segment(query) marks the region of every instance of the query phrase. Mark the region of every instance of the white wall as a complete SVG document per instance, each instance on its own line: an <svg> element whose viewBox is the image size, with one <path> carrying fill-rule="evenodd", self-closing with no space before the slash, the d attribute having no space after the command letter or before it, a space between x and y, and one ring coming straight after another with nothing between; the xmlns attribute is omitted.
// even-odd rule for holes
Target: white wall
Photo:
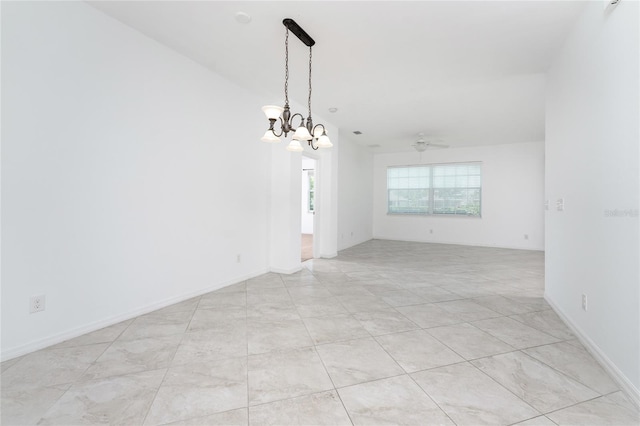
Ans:
<svg viewBox="0 0 640 426"><path fill-rule="evenodd" d="M422 153L412 152L378 154L374 156L374 183L373 232L374 238L400 240L539 250L544 250L544 147L541 143L523 143L466 148L429 150ZM482 218L402 215L387 215L387 203L386 175L388 166L438 163L482 161Z"/></svg>
<svg viewBox="0 0 640 426"><path fill-rule="evenodd" d="M546 297L626 386L627 390L640 402L640 297L638 208L639 204L639 83L638 2L622 1L609 13L603 13L602 2L589 2L549 72L546 111L546 196L552 207L546 214ZM554 209L558 198L565 198L565 209L561 212ZM607 216L607 210L631 213L631 216ZM582 293L588 296L588 311L583 311L581 307Z"/></svg>
<svg viewBox="0 0 640 426"><path fill-rule="evenodd" d="M309 200L309 172L315 175L315 160L308 157L303 156L302 159L301 186L302 187L301 194L301 233L306 234L313 234L314 228L314 216L313 212L309 212L308 206Z"/></svg>
<svg viewBox="0 0 640 426"><path fill-rule="evenodd" d="M373 156L370 148L358 145L342 137L340 148L339 182L338 237L338 249L342 250L369 240L373 237L372 215L373 197Z"/></svg>
<svg viewBox="0 0 640 426"><path fill-rule="evenodd" d="M264 101L81 2L2 3L2 342L3 360L114 321L261 273L268 270L271 147L258 141L266 122L259 108ZM28 297L46 293L46 312L28 314Z"/></svg>
<svg viewBox="0 0 640 426"><path fill-rule="evenodd" d="M316 160L316 213L314 217L314 257L330 258L337 256L338 190L338 163L340 142L337 128L319 116L314 116L314 122L324 124L334 146L332 149L321 149L314 151L304 142L304 155L287 152L283 144L272 144L271 159L271 223L269 236L270 258L270 270L279 273L292 273L301 269L301 219L300 208L302 201L302 188L300 174L303 156L307 156ZM302 110L299 106L292 103L292 110Z"/></svg>

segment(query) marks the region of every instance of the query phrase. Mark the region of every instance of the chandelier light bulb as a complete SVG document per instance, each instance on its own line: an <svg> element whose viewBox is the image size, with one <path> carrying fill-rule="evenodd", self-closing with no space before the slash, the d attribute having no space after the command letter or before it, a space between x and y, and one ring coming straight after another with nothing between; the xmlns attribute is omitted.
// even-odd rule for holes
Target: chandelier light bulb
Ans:
<svg viewBox="0 0 640 426"><path fill-rule="evenodd" d="M277 120L281 115L284 110L282 107L273 105L262 106L262 110L265 114L268 119L273 119Z"/></svg>
<svg viewBox="0 0 640 426"><path fill-rule="evenodd" d="M331 148L333 145L330 141L329 137L325 134L324 134L318 138L318 144L317 144L319 148Z"/></svg>
<svg viewBox="0 0 640 426"><path fill-rule="evenodd" d="M318 139L324 134L326 134L326 130L323 125L318 125L314 127L313 132L313 137L317 139Z"/></svg>
<svg viewBox="0 0 640 426"><path fill-rule="evenodd" d="M267 130L264 135L261 139L261 141L269 143L278 143L280 142L280 138L276 136L272 130Z"/></svg>
<svg viewBox="0 0 640 426"><path fill-rule="evenodd" d="M298 127L293 137L294 140L303 141L307 141L312 139L312 137L307 128L302 125Z"/></svg>
<svg viewBox="0 0 640 426"><path fill-rule="evenodd" d="M304 150L299 141L294 139L293 139L286 148L286 150L293 152L301 152Z"/></svg>

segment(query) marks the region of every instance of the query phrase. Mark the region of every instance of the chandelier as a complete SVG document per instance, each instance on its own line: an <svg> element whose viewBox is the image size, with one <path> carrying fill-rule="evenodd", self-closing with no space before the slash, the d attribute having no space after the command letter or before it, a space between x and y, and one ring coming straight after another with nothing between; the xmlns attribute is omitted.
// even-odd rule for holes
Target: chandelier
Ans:
<svg viewBox="0 0 640 426"><path fill-rule="evenodd" d="M293 152L300 152L304 150L300 142L307 141L309 146L314 150L321 148L329 148L333 146L327 134L326 127L322 124L313 125L311 106L312 82L311 78L312 70L312 46L316 43L294 20L287 18L282 21L286 28L285 43L285 103L284 107L269 105L261 107L269 121L269 128L260 140L271 143L280 143L280 136L287 137L288 133L295 131L286 149ZM298 113L292 114L289 107L288 90L289 69L288 64L288 45L289 31L293 32L309 49L309 79L308 102L308 116L306 120L302 114ZM279 130L276 131L275 126L279 120ZM293 123L299 119L299 123L296 128Z"/></svg>

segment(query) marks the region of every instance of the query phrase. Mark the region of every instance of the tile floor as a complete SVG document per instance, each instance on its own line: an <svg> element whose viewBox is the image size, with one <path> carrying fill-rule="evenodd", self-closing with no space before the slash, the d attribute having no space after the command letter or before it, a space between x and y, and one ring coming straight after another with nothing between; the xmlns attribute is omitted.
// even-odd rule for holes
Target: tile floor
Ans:
<svg viewBox="0 0 640 426"><path fill-rule="evenodd" d="M345 251L333 260L309 260L301 272L291 275L267 274L163 309L1 364L1 424L247 425L396 424L638 425L640 414L543 300L543 254L538 252L373 240Z"/></svg>

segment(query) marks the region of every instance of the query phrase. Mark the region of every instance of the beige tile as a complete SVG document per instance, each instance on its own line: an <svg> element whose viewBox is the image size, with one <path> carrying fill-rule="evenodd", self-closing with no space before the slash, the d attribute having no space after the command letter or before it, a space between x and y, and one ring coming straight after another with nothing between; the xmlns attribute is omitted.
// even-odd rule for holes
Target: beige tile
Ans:
<svg viewBox="0 0 640 426"><path fill-rule="evenodd" d="M54 348L60 348L81 346L100 343L107 343L112 342L118 338L133 321L133 319L124 321L114 325L97 330L69 340L65 341L54 346Z"/></svg>
<svg viewBox="0 0 640 426"><path fill-rule="evenodd" d="M183 337L182 333L177 335L133 340L115 341L87 370L83 376L83 380L95 379L132 373L167 368L170 364Z"/></svg>
<svg viewBox="0 0 640 426"><path fill-rule="evenodd" d="M185 333L183 338L178 347L172 362L172 366L202 361L213 362L220 359L247 356L247 333L245 323L241 322L234 328L212 329Z"/></svg>
<svg viewBox="0 0 640 426"><path fill-rule="evenodd" d="M492 295L490 296L484 296L473 299L473 301L503 315L514 315L527 313L531 311L531 307L526 305L522 305L511 299L498 295Z"/></svg>
<svg viewBox="0 0 640 426"><path fill-rule="evenodd" d="M382 346L402 367L407 372L413 372L464 361L464 359L423 330L416 330L401 333L391 334L376 337L376 339Z"/></svg>
<svg viewBox="0 0 640 426"><path fill-rule="evenodd" d="M606 397L602 397L578 404L546 415L558 425L587 425L636 426L640 423L640 414L637 409L633 410L619 404L610 398Z"/></svg>
<svg viewBox="0 0 640 426"><path fill-rule="evenodd" d="M502 424L510 424L539 415L537 411L468 363L462 363L420 372L411 375L422 388L457 425Z"/></svg>
<svg viewBox="0 0 640 426"><path fill-rule="evenodd" d="M449 312L440 307L436 304L424 304L420 305L416 305L403 307L398 307L397 310L422 328L428 328L464 322L458 315Z"/></svg>
<svg viewBox="0 0 640 426"><path fill-rule="evenodd" d="M193 313L198 306L200 300L200 296L198 296L184 301L173 304L161 309L152 312L152 314L159 315L164 315L169 313L180 312L189 312Z"/></svg>
<svg viewBox="0 0 640 426"><path fill-rule="evenodd" d="M162 424L204 416L240 408L247 406L247 359L243 357L207 362L193 363L172 367L168 370L164 381L158 391L144 423L146 425Z"/></svg>
<svg viewBox="0 0 640 426"><path fill-rule="evenodd" d="M305 318L329 316L341 314L346 314L347 310L343 306L335 297L331 296L332 297L316 298L307 298L300 300L294 302L297 310L301 317Z"/></svg>
<svg viewBox="0 0 640 426"><path fill-rule="evenodd" d="M336 297L348 312L352 313L363 312L368 312L393 308L391 306L379 297L374 295L367 296L367 295L352 294L350 295L344 295Z"/></svg>
<svg viewBox="0 0 640 426"><path fill-rule="evenodd" d="M274 352L249 356L248 378L249 382L249 404L253 405L306 395L332 389L333 385L315 349L311 348L304 348L286 351Z"/></svg>
<svg viewBox="0 0 640 426"><path fill-rule="evenodd" d="M232 410L207 416L191 418L187 420L183 420L165 424L168 426L205 426L203 425L212 426L248 426L248 412L247 408L242 408L240 409Z"/></svg>
<svg viewBox="0 0 640 426"><path fill-rule="evenodd" d="M49 409L66 391L69 385L64 386L35 388L23 390L12 390L12 387L3 386L1 390L0 409L0 424L7 425L23 425L36 424L40 419Z"/></svg>
<svg viewBox="0 0 640 426"><path fill-rule="evenodd" d="M248 352L250 355L283 349L313 346L313 342L311 339L303 321L299 319L287 320L268 320L256 318L248 320Z"/></svg>
<svg viewBox="0 0 640 426"><path fill-rule="evenodd" d="M318 279L313 276L305 276L289 279L285 276L283 279L284 284L288 289L299 288L308 287L306 286L315 287L323 284Z"/></svg>
<svg viewBox="0 0 640 426"><path fill-rule="evenodd" d="M129 326L118 338L120 340L133 340L145 338L175 335L175 334L184 333L194 313L186 310L179 312L174 312L161 315L151 313L137 318Z"/></svg>
<svg viewBox="0 0 640 426"><path fill-rule="evenodd" d="M501 317L473 322L472 325L482 330L503 341L516 349L520 349L558 342L560 339L547 334L507 317Z"/></svg>
<svg viewBox="0 0 640 426"><path fill-rule="evenodd" d="M370 336L358 321L350 315L335 315L337 316L314 318L305 318L303 320L312 339L315 344L322 344L340 341L349 340Z"/></svg>
<svg viewBox="0 0 640 426"><path fill-rule="evenodd" d="M423 391L415 383L410 377L405 375L361 384L339 389L338 392L352 420L354 425L415 425L424 424L427 418L430 425L453 425L453 423Z"/></svg>
<svg viewBox="0 0 640 426"><path fill-rule="evenodd" d="M403 374L403 370L373 338L360 339L317 346L317 350L335 386L342 387L373 380Z"/></svg>
<svg viewBox="0 0 640 426"><path fill-rule="evenodd" d="M376 296L381 297L385 294L388 294L389 292L402 291L404 290L396 284L390 282L384 281L361 281L360 283L365 286L366 286L367 290Z"/></svg>
<svg viewBox="0 0 640 426"><path fill-rule="evenodd" d="M550 305L545 301L542 295L538 296L515 296L511 295L507 297L512 300L521 305L527 306L533 311L539 311L551 309Z"/></svg>
<svg viewBox="0 0 640 426"><path fill-rule="evenodd" d="M420 328L418 326L403 315L394 310L377 310L379 311L362 312L354 313L353 315L372 336L401 332Z"/></svg>
<svg viewBox="0 0 640 426"><path fill-rule="evenodd" d="M334 391L328 391L280 401L250 407L250 425L264 425L351 425L351 422L336 392Z"/></svg>
<svg viewBox="0 0 640 426"><path fill-rule="evenodd" d="M97 344L70 348L46 349L23 356L17 363L3 373L1 378L3 389L14 391L35 388L56 386L61 384L72 383L80 379L85 371L106 349L110 345L107 343Z"/></svg>
<svg viewBox="0 0 640 426"><path fill-rule="evenodd" d="M514 315L509 318L514 319L553 336L563 340L568 340L576 338L571 331L552 309L548 309L542 311L534 312L518 315Z"/></svg>
<svg viewBox="0 0 640 426"><path fill-rule="evenodd" d="M227 310L244 309L247 304L247 294L244 290L240 292L214 292L206 294L201 297L198 305L198 309L210 309Z"/></svg>
<svg viewBox="0 0 640 426"><path fill-rule="evenodd" d="M146 423L209 424L247 424L250 390L254 423L260 412L264 423L341 423L338 406L319 397L336 393L316 348L281 349L287 346L318 344L334 349L326 357L335 377L365 380L386 372L388 356L403 361L406 369L428 368L412 375L432 374L435 395L451 404L441 406L458 415L458 424L499 423L547 424L549 420L536 410L525 415L522 401L497 382L526 388L521 396L553 405L558 399L566 403L588 397L583 389L604 393L617 388L593 364L583 347L569 334L543 298L544 258L540 252L373 240L340 252L336 259L316 259L306 262L302 271L292 275L265 274L159 310L123 324L115 325L2 364L2 423L36 423L51 407L47 423L116 422L140 425L148 381L122 379L140 376L127 371L170 366L172 374L162 386ZM356 424L448 422L410 378L402 375L339 388ZM600 399L584 400L548 413L567 423L593 424L624 423L623 410L636 411L619 391ZM451 358L452 352L484 364L494 377L467 375L460 358ZM507 356L512 344L530 354L515 352L544 367L531 368L526 361L508 362L493 356ZM371 334L389 346L383 351L358 347L351 340L371 341ZM183 336L171 363L166 365L172 342L161 343L174 336ZM307 315L327 315L337 306L330 301L338 301L343 314L301 319L295 304ZM468 324L464 321L489 315L490 311L513 318L492 318ZM85 370L95 375L118 374L104 379L86 381ZM475 418L468 409L484 399ZM264 353L247 358L247 346ZM248 324L255 324L250 338L247 331ZM417 301L429 303L394 307ZM96 389L100 389L102 399L96 402ZM461 362L439 368L440 363ZM253 361L255 369L246 368Z"/></svg>
<svg viewBox="0 0 640 426"><path fill-rule="evenodd" d="M544 363L560 371L568 376L594 390L602 395L617 391L618 387L615 383L592 356L584 349L580 347L576 347L566 342L561 342L554 344L541 346L524 350L523 352Z"/></svg>
<svg viewBox="0 0 640 426"><path fill-rule="evenodd" d="M637 413L640 409L636 404L632 402L628 395L621 391L617 391L610 394L606 395L609 400L630 410Z"/></svg>
<svg viewBox="0 0 640 426"><path fill-rule="evenodd" d="M548 418L545 416L539 416L534 418L517 423L512 426L556 426L556 424Z"/></svg>
<svg viewBox="0 0 640 426"><path fill-rule="evenodd" d="M393 307L414 305L427 303L429 301L412 292L407 290L396 290L382 293L378 295L386 302Z"/></svg>
<svg viewBox="0 0 640 426"><path fill-rule="evenodd" d="M513 352L499 355L472 361L474 365L542 413L546 413L597 397L597 393L559 372L521 352Z"/></svg>
<svg viewBox="0 0 640 426"><path fill-rule="evenodd" d="M0 374L5 371L10 367L16 364L21 358L22 357L17 357L0 363Z"/></svg>
<svg viewBox="0 0 640 426"><path fill-rule="evenodd" d="M462 296L451 292L440 287L434 286L424 287L414 288L410 290L412 292L424 299L428 303L441 302L446 301L457 300L462 298Z"/></svg>
<svg viewBox="0 0 640 426"><path fill-rule="evenodd" d="M477 303L472 300L456 300L452 301L442 302L437 303L437 306L457 316L466 322L498 317L502 315Z"/></svg>
<svg viewBox="0 0 640 426"><path fill-rule="evenodd" d="M509 352L514 350L513 348L500 340L481 330L467 323L461 323L448 326L437 327L428 329L427 332L433 336L463 357L468 360Z"/></svg>
<svg viewBox="0 0 640 426"><path fill-rule="evenodd" d="M272 273L268 273L257 277L250 279L246 281L246 288L247 292L259 289L276 288L284 288L284 284L280 274Z"/></svg>
<svg viewBox="0 0 640 426"><path fill-rule="evenodd" d="M269 302L252 304L247 309L247 319L249 320L253 319L276 320L295 320L301 318L292 301L283 301L281 302Z"/></svg>
<svg viewBox="0 0 640 426"><path fill-rule="evenodd" d="M226 286L216 290L214 291L220 293L225 293L229 292L233 293L238 292L246 292L247 288L247 286L246 281L243 281L229 285Z"/></svg>
<svg viewBox="0 0 640 426"><path fill-rule="evenodd" d="M327 290L324 286L318 284L316 285L311 285L288 288L289 295L293 301L298 301L308 299L329 298L334 296L331 292Z"/></svg>
<svg viewBox="0 0 640 426"><path fill-rule="evenodd" d="M146 414L165 374L166 370L151 371L101 379L75 384L50 408L39 423L44 425L113 424L142 424Z"/></svg>
<svg viewBox="0 0 640 426"><path fill-rule="evenodd" d="M258 304L271 303L285 304L293 302L286 288L283 287L279 288L260 288L253 290L247 290L247 303L248 307Z"/></svg>
<svg viewBox="0 0 640 426"><path fill-rule="evenodd" d="M337 296L345 296L366 297L370 297L375 295L367 290L365 286L354 284L356 283L351 283L348 285L324 285L324 288L328 290L332 295Z"/></svg>
<svg viewBox="0 0 640 426"><path fill-rule="evenodd" d="M324 284L341 284L346 282L350 279L347 275L341 272L333 271L314 271L314 275L317 280Z"/></svg>
<svg viewBox="0 0 640 426"><path fill-rule="evenodd" d="M238 328L246 328L246 310L225 310L221 311L213 309L199 309L195 311L187 329L188 332L208 330L234 330Z"/></svg>

